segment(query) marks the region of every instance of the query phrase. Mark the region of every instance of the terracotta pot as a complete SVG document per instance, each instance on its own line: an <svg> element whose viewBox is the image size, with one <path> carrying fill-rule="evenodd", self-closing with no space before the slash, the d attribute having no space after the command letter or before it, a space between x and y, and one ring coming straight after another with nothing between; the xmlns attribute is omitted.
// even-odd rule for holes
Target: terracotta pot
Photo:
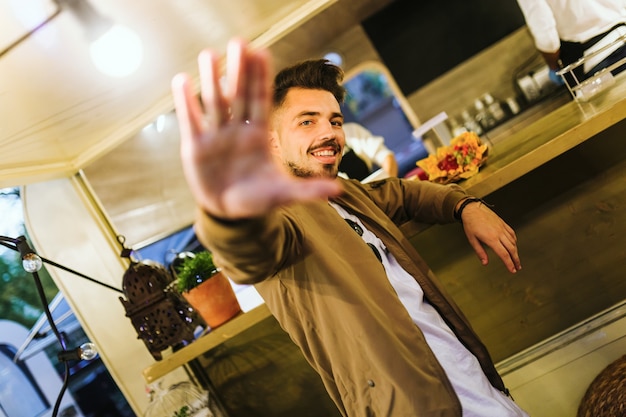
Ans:
<svg viewBox="0 0 626 417"><path fill-rule="evenodd" d="M219 326L242 312L234 291L228 279L224 274L220 272L189 291L182 294L190 305L196 310L209 326L213 329Z"/></svg>

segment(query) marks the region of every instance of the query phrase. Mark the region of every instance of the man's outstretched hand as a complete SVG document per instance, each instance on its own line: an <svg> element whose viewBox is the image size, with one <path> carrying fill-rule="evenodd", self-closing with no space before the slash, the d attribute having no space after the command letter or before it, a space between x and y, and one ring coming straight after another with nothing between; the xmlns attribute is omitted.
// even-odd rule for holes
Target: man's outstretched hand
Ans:
<svg viewBox="0 0 626 417"><path fill-rule="evenodd" d="M227 51L225 92L221 88L218 57L213 51L203 50L198 57L201 89L201 100L196 97L190 77L186 74L177 74L172 81L172 89L181 137L181 156L185 177L197 204L208 213L216 217L231 220L261 216L280 205L302 200L328 197L340 193L340 186L332 179L298 179L287 173L274 159L269 149L268 136L271 88L270 81L270 57L266 50L251 50L243 40L230 40Z"/></svg>

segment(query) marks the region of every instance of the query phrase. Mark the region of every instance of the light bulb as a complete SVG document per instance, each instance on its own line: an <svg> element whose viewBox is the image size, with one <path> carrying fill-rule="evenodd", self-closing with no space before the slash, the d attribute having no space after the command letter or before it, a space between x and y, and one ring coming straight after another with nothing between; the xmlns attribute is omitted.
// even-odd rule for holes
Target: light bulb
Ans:
<svg viewBox="0 0 626 417"><path fill-rule="evenodd" d="M95 344L90 342L86 342L79 347L78 352L79 350L79 355L82 360L90 360L94 359L98 356L98 352L97 348Z"/></svg>
<svg viewBox="0 0 626 417"><path fill-rule="evenodd" d="M155 124L155 128L158 133L162 133L165 127L166 120L166 116L163 114L162 114L156 119Z"/></svg>
<svg viewBox="0 0 626 417"><path fill-rule="evenodd" d="M115 25L98 39L93 42L90 47L90 52L92 60L98 70L107 75L114 77L124 77L130 75L138 69L143 59L143 45L141 40L137 34L128 28L119 25Z"/></svg>
<svg viewBox="0 0 626 417"><path fill-rule="evenodd" d="M22 264L25 271L31 273L38 272L41 268L43 263L41 257L34 253L29 253L24 255L22 260Z"/></svg>

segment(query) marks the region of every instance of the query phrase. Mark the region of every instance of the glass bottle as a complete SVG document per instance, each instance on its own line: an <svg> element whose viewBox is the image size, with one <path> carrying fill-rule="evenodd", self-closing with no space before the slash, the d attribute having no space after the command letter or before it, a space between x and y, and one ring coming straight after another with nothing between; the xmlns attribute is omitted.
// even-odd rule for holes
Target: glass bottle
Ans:
<svg viewBox="0 0 626 417"><path fill-rule="evenodd" d="M496 122L496 123L501 121L505 118L506 114L500 102L494 99L490 93L486 93L483 97L483 99L487 107L488 112L492 115Z"/></svg>
<svg viewBox="0 0 626 417"><path fill-rule="evenodd" d="M485 107L484 103L480 99L476 99L474 103L474 107L476 112L475 118L476 122L480 124L485 132L494 126L495 126L496 122L495 118L491 114Z"/></svg>
<svg viewBox="0 0 626 417"><path fill-rule="evenodd" d="M463 124L459 123L459 121L455 118L453 117L448 119L448 127L453 137L457 137L463 133L468 131L467 127Z"/></svg>
<svg viewBox="0 0 626 417"><path fill-rule="evenodd" d="M480 136L484 133L482 126L477 122L475 118L471 117L471 116L468 110L463 110L461 114L462 122L464 126L468 131L473 132Z"/></svg>

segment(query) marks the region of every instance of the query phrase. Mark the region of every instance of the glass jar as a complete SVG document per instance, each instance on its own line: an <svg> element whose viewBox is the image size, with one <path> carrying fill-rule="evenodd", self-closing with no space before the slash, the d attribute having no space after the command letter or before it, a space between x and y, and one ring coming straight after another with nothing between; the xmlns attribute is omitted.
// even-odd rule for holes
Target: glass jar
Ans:
<svg viewBox="0 0 626 417"><path fill-rule="evenodd" d="M218 417L211 410L209 406L209 396L207 391L199 389L197 386L188 381L184 381L175 384L166 389L161 389L160 383L150 391L150 402L143 417Z"/></svg>

